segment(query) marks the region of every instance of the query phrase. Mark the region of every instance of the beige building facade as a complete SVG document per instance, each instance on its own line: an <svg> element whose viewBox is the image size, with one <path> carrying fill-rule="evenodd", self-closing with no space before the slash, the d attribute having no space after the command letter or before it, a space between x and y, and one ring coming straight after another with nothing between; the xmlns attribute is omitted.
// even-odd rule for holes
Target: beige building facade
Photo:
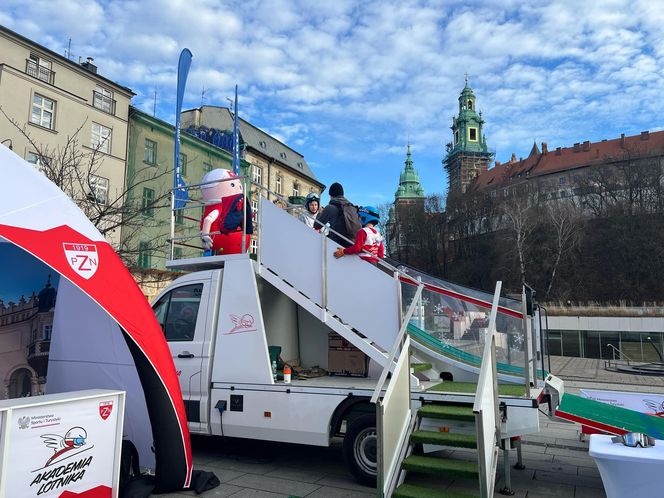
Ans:
<svg viewBox="0 0 664 498"><path fill-rule="evenodd" d="M271 201L279 202L279 196L294 203L302 203L304 197L312 191L320 196L325 187L315 176L305 159L301 154L240 117L238 124L241 141L244 145L243 159L250 165L251 180L256 184L261 186L261 194ZM233 113L226 107L204 106L203 107L184 111L181 116L181 128L205 128L226 131L233 130ZM258 197L254 194L260 189L253 186L252 199L252 208L256 213L258 206ZM254 237L251 250L256 252L256 241Z"/></svg>
<svg viewBox="0 0 664 498"><path fill-rule="evenodd" d="M92 59L80 63L68 59L0 25L0 141L28 161L38 165L52 158L39 156L50 155L56 156L75 138L75 149L84 164L94 152L96 158L91 172L95 191L90 194L107 201L122 196L125 186L128 112L133 91L109 80L98 73ZM117 231L106 235L110 242L117 246L121 234Z"/></svg>

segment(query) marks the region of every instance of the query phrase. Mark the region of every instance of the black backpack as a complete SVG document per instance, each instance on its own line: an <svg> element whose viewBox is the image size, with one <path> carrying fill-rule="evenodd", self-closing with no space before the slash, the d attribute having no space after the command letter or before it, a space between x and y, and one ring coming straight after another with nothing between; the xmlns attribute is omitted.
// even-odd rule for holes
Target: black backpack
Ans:
<svg viewBox="0 0 664 498"><path fill-rule="evenodd" d="M360 218L358 212L358 207L349 202L342 203L343 214L345 223L346 231L350 239L353 241L358 231L362 229Z"/></svg>

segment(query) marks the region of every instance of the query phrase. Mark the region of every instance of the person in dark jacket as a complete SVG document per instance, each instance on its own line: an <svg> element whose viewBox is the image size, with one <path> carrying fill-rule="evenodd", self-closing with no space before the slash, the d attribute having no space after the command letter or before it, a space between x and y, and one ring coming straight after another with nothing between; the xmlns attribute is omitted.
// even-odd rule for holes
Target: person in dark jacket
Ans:
<svg viewBox="0 0 664 498"><path fill-rule="evenodd" d="M343 205L349 202L344 196L344 191L341 184L335 182L329 187L330 202L323 210L318 212L316 225L321 226L329 223L331 228L335 233L331 232L328 237L344 248L352 245L356 234L350 235L347 233L345 220L343 212ZM336 233L340 234L350 240L350 242L339 237Z"/></svg>

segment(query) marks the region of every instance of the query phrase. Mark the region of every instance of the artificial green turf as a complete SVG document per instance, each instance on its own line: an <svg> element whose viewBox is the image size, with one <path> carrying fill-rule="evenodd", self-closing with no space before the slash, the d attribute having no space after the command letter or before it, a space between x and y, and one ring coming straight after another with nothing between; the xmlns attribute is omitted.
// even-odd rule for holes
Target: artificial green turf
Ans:
<svg viewBox="0 0 664 498"><path fill-rule="evenodd" d="M461 393L475 393L477 389L477 384L469 382L456 382L446 381L435 385L426 390L431 391ZM517 384L498 384L499 395L510 396L525 396L525 385Z"/></svg>
<svg viewBox="0 0 664 498"><path fill-rule="evenodd" d="M410 441L415 444L429 444L454 447L475 448L477 447L477 441L475 435L462 434L449 432L425 431L419 430L413 432L410 437Z"/></svg>
<svg viewBox="0 0 664 498"><path fill-rule="evenodd" d="M425 418L431 418L449 420L474 421L475 417L471 406L467 405L454 405L432 404L426 404L418 409L418 416Z"/></svg>
<svg viewBox="0 0 664 498"><path fill-rule="evenodd" d="M433 367L431 363L411 363L410 365L413 370L413 372L421 372L429 370Z"/></svg>
<svg viewBox="0 0 664 498"><path fill-rule="evenodd" d="M471 495L444 490L437 490L409 484L403 484L397 487L392 496L396 498L478 498L478 495Z"/></svg>
<svg viewBox="0 0 664 498"><path fill-rule="evenodd" d="M402 463L402 468L409 471L427 474L453 476L463 478L478 479L479 471L477 463L468 461L452 460L436 457L413 455L409 455Z"/></svg>
<svg viewBox="0 0 664 498"><path fill-rule="evenodd" d="M628 431L646 434L656 439L664 439L664 419L650 415L571 394L565 392L558 407L558 411Z"/></svg>

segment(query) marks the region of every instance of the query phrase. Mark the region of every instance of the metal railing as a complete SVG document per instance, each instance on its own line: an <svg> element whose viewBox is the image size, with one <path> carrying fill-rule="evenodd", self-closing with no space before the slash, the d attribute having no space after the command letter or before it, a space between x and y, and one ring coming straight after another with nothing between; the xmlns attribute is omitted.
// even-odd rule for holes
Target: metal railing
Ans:
<svg viewBox="0 0 664 498"><path fill-rule="evenodd" d="M424 286L420 285L402 321L401 327L374 391L370 402L376 405L377 438L377 488L379 497L390 496L395 488L400 474L400 464L406 450L408 434L412 431L412 424L413 418L410 408L410 363L409 359L410 339L407 334L407 326L417 306ZM392 369L393 373L382 400L381 393Z"/></svg>
<svg viewBox="0 0 664 498"><path fill-rule="evenodd" d="M636 360L634 360L629 357L623 352L612 344L610 344L610 343L606 345L612 349L613 358L612 358L614 361L619 360L625 360L625 359L630 362L634 362ZM619 357L620 358L616 358L616 353L618 353Z"/></svg>
<svg viewBox="0 0 664 498"><path fill-rule="evenodd" d="M36 78L48 83L52 85L54 84L55 72L49 68L39 64L35 61L31 59L26 59L26 68L25 72L29 75Z"/></svg>
<svg viewBox="0 0 664 498"><path fill-rule="evenodd" d="M484 348L480 373L473 408L475 416L477 443L477 455L480 474L480 497L485 498L493 496L501 428L501 418L499 406L499 396L497 379L496 356L496 317L502 282L497 281Z"/></svg>

